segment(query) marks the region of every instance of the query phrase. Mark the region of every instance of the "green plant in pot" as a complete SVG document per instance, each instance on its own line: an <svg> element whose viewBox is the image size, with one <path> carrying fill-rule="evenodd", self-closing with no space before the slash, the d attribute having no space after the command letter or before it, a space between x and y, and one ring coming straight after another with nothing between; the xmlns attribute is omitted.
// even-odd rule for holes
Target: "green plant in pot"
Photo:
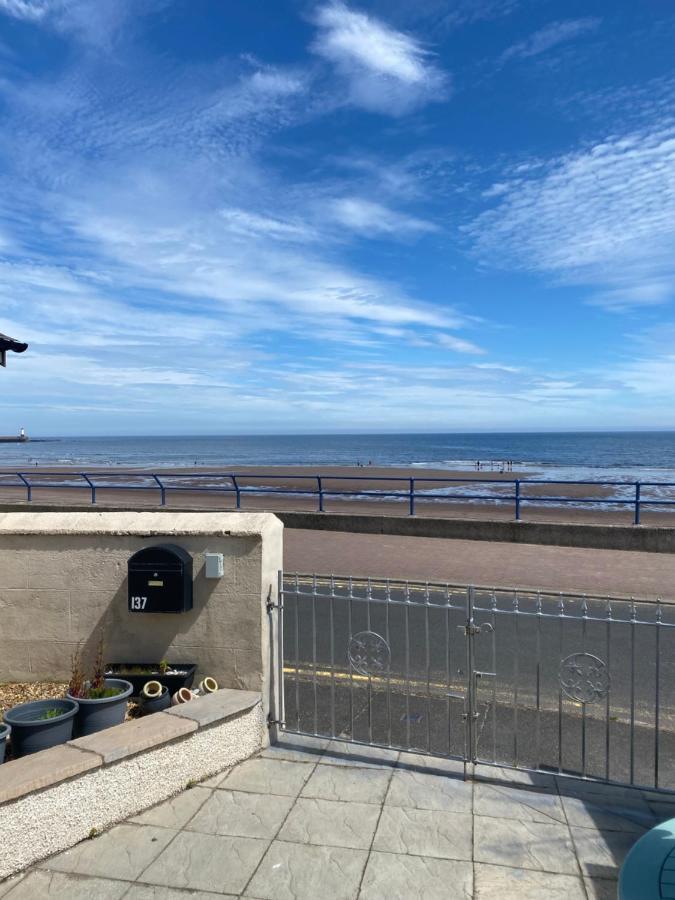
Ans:
<svg viewBox="0 0 675 900"><path fill-rule="evenodd" d="M105 677L104 656L104 639L100 637L98 644L91 678L86 680L83 672L81 652L79 648L72 656L71 678L67 694L68 698L77 701L79 709L75 722L75 731L78 736L88 735L123 722L126 714L127 702L133 690L132 684L126 680Z"/></svg>
<svg viewBox="0 0 675 900"><path fill-rule="evenodd" d="M4 713L5 726L11 726L11 743L13 756L17 758L61 744L72 738L74 719L78 711L78 702L71 698L64 698L33 701L17 705ZM4 726L0 725L0 739L3 745L0 754L4 755L4 737L1 732Z"/></svg>

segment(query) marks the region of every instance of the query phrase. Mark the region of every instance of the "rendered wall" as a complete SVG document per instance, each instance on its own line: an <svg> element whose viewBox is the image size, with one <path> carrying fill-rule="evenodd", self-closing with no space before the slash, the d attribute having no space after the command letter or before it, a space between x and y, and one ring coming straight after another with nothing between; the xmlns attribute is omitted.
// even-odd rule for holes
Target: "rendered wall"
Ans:
<svg viewBox="0 0 675 900"><path fill-rule="evenodd" d="M201 673L214 675L222 687L262 691L268 698L270 657L268 599L277 600L277 572L282 566L282 527L274 514L223 513L83 512L7 513L0 515L0 681L62 680L69 677L71 653L81 644L86 659L92 655L100 633L105 633L107 661L155 662L167 657L170 662L197 662ZM194 609L184 614L136 614L127 611L127 559L139 548L162 542L180 543L194 558ZM224 578L217 580L204 578L204 552L223 553L225 564Z"/></svg>

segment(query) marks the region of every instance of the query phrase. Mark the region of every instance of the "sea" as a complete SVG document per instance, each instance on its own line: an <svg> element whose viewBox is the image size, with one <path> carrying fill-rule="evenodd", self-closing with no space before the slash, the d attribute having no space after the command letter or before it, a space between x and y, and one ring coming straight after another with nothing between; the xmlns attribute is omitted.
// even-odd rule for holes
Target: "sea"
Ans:
<svg viewBox="0 0 675 900"><path fill-rule="evenodd" d="M675 432L625 432L368 434L219 436L41 437L24 444L0 444L0 466L46 470L49 466L108 467L151 470L156 467L181 469L190 466L225 468L239 464L261 468L283 465L388 466L475 471L477 462L486 473L508 467L526 477L568 480L675 481Z"/></svg>

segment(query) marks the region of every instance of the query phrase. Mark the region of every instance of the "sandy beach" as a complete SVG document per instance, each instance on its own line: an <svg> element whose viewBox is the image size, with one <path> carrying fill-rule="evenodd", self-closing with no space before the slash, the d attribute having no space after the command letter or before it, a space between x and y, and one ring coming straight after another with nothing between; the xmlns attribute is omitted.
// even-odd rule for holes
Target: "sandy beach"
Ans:
<svg viewBox="0 0 675 900"><path fill-rule="evenodd" d="M615 495L616 487L590 484L526 484L529 473L362 466L338 467L304 467L300 466L258 467L235 466L224 469L197 467L174 469L153 469L165 486L168 507L235 509L236 497L229 474L234 474L241 491L241 508L255 510L318 510L318 477L324 493L324 511L408 516L410 478L415 482L415 514L421 516L507 520L514 519L514 478L521 480L521 519L528 521L559 521L629 524L633 523L633 505L575 506L573 502L586 497L600 504ZM86 467L96 487L97 501L100 505L158 507L161 493L146 469ZM82 469L49 466L22 471L31 485L34 504L91 504L91 487L78 474ZM12 474L16 469L1 469L0 474L0 501L23 502L28 489ZM675 507L649 507L647 490L643 491L642 524L675 525ZM442 492L477 495L491 499L425 498L425 493ZM70 481L71 487L57 489L51 485ZM541 497L565 498L554 502L542 502ZM633 486L628 484L626 496L633 497ZM400 497L385 497L386 492L399 493ZM335 492L353 492L339 498ZM443 483L432 479L456 479ZM250 492L264 487L265 493ZM481 488L479 481L490 481Z"/></svg>

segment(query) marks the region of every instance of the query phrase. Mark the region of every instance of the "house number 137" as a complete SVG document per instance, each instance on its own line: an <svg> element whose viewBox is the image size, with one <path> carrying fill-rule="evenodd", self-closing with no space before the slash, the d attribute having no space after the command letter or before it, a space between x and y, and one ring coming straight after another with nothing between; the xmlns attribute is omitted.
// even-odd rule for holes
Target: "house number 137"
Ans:
<svg viewBox="0 0 675 900"><path fill-rule="evenodd" d="M144 610L146 606L147 602L147 596L131 596L131 610Z"/></svg>

